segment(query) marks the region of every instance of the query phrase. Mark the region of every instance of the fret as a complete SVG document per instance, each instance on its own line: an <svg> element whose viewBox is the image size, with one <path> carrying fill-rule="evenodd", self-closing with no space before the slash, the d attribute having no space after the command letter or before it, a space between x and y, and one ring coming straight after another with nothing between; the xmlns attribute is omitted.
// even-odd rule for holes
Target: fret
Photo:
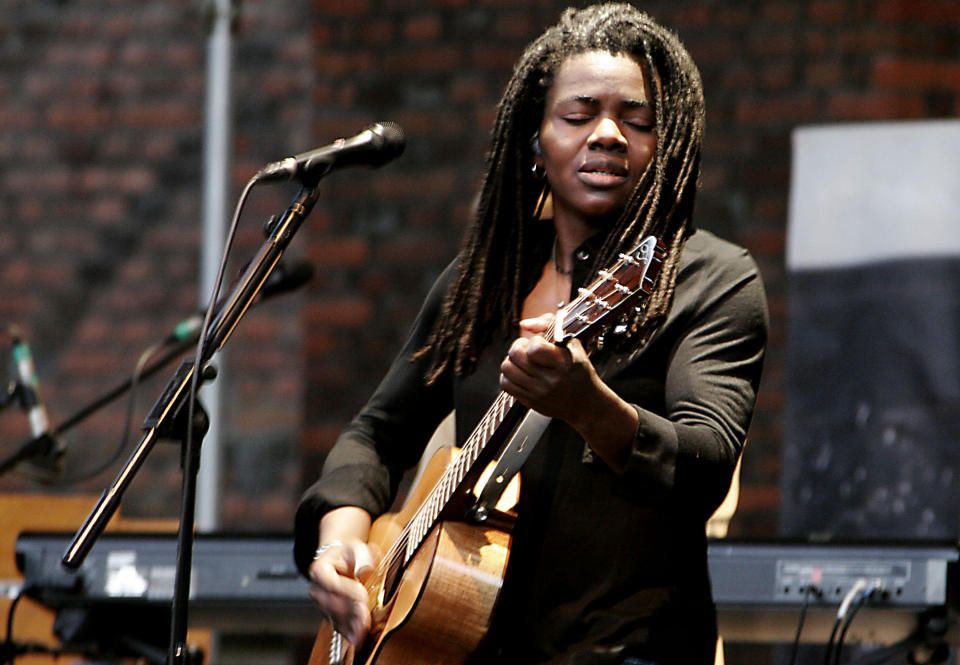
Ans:
<svg viewBox="0 0 960 665"><path fill-rule="evenodd" d="M578 295L567 307L561 310L563 338L577 337L637 294L648 295L655 284L665 253L663 246L651 236L628 253L619 254L619 260L611 268L598 271L598 279L588 288L578 289ZM514 397L501 392L465 442L458 457L449 465L394 544L397 556L403 551L406 563L415 554L448 502L453 496L484 449L503 423L516 401Z"/></svg>

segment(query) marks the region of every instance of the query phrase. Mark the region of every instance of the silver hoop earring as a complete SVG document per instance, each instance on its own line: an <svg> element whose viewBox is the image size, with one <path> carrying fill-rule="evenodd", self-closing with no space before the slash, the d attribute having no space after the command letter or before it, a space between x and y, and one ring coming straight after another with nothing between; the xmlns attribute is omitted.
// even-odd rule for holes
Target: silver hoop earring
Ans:
<svg viewBox="0 0 960 665"><path fill-rule="evenodd" d="M545 170L543 166L537 163L534 163L531 169L531 172L535 180L542 180L545 176Z"/></svg>

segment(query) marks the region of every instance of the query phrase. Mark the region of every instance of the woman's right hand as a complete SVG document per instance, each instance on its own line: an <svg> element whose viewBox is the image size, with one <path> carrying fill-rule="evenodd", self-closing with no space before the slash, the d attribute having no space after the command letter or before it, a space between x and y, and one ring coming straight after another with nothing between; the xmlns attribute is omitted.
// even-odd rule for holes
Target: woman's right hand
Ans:
<svg viewBox="0 0 960 665"><path fill-rule="evenodd" d="M318 550L318 555L311 564L309 570L309 595L325 614L334 629L346 638L356 649L361 646L371 626L371 618L368 595L363 583L373 571L375 564L373 552L367 544L359 540L348 540L343 542L338 541Z"/></svg>

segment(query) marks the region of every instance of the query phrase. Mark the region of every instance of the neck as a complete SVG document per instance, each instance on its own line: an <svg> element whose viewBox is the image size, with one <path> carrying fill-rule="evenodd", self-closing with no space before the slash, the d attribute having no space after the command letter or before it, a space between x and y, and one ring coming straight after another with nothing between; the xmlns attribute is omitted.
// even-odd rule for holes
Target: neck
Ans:
<svg viewBox="0 0 960 665"><path fill-rule="evenodd" d="M554 225L556 235L555 242L555 266L560 273L568 274L572 271L573 265L572 255L575 250L588 239L598 233L598 228L585 224L564 224L555 220Z"/></svg>

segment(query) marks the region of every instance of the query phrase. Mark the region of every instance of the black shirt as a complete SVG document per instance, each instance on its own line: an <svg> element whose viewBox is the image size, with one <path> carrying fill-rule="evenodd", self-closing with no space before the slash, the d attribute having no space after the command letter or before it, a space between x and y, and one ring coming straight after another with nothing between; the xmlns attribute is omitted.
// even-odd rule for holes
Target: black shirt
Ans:
<svg viewBox="0 0 960 665"><path fill-rule="evenodd" d="M615 664L630 655L664 663L712 663L716 630L706 562L705 521L723 498L746 435L758 385L767 330L766 302L758 269L747 252L704 231L696 231L683 248L673 305L665 322L642 349L594 359L608 386L637 408L640 420L627 470L616 474L591 453L577 433L562 421L554 420L522 470L522 488L509 565L488 640L476 655L476 662ZM316 545L319 518L328 510L342 505L360 505L376 517L389 508L403 471L416 463L435 426L455 406L458 438L466 437L497 395L499 365L511 340L509 336L485 350L475 372L465 377L443 376L431 386L424 385L425 361L411 362L410 355L424 344L452 276L448 268L428 296L408 342L371 399L343 433L327 459L321 479L306 491L297 515L295 555L305 573ZM590 281L587 269L600 239L594 239L575 251L574 285Z"/></svg>

